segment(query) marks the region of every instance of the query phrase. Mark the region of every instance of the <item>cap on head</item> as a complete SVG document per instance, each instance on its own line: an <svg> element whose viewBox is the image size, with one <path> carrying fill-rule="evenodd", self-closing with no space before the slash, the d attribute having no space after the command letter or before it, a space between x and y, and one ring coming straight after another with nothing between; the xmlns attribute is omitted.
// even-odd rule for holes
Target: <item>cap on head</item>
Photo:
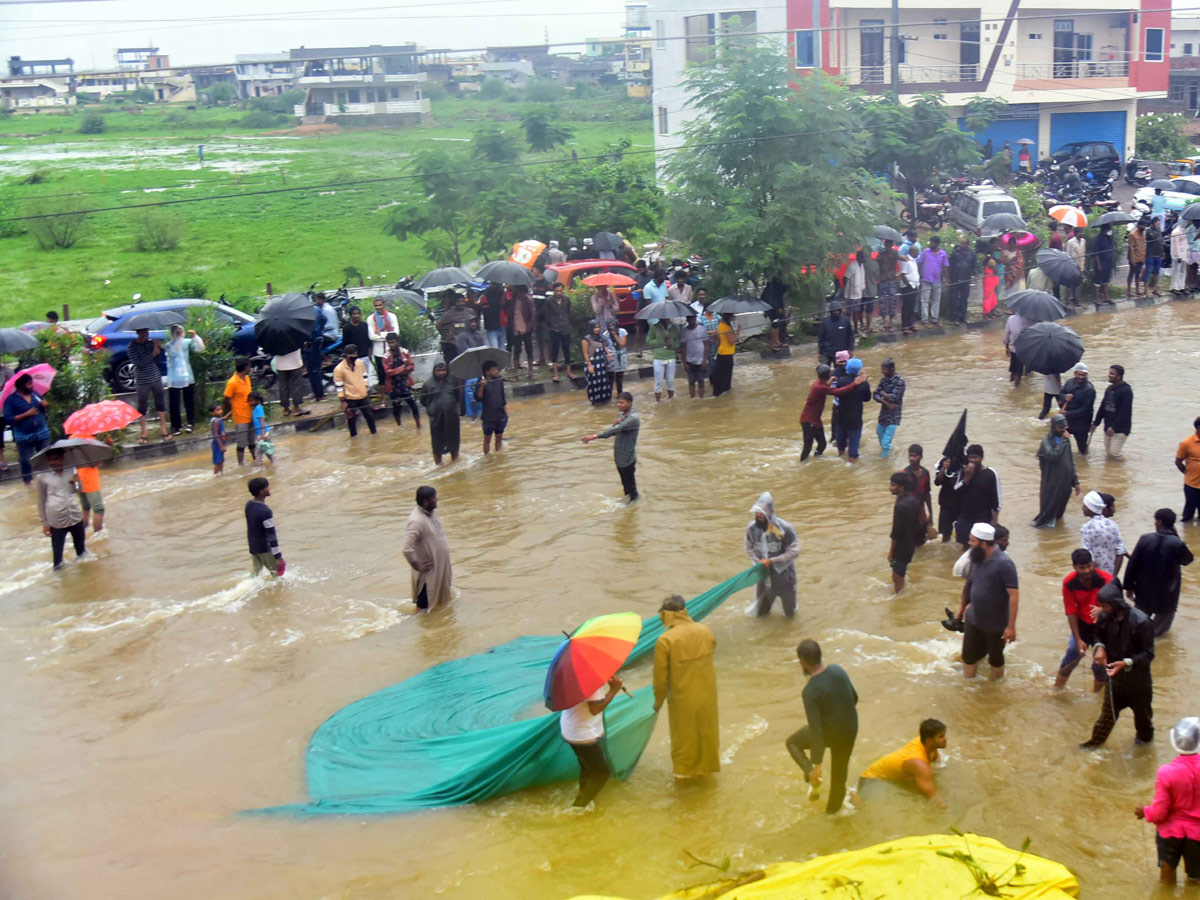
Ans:
<svg viewBox="0 0 1200 900"><path fill-rule="evenodd" d="M971 529L970 534L979 540L989 542L994 542L996 535L995 528L989 524L980 522L974 524Z"/></svg>
<svg viewBox="0 0 1200 900"><path fill-rule="evenodd" d="M1105 505L1102 495L1096 491L1090 491L1083 497L1083 505L1089 510L1094 513L1099 514L1103 512Z"/></svg>
<svg viewBox="0 0 1200 900"><path fill-rule="evenodd" d="M851 358L849 350L840 350L835 355L835 363L846 363Z"/></svg>
<svg viewBox="0 0 1200 900"><path fill-rule="evenodd" d="M889 357L883 360L881 364L881 369L895 369L895 362L893 358Z"/></svg>
<svg viewBox="0 0 1200 900"><path fill-rule="evenodd" d="M862 369L862 360L855 358L851 358L846 364L846 370L848 375L857 375Z"/></svg>
<svg viewBox="0 0 1200 900"><path fill-rule="evenodd" d="M1086 363L1080 362L1074 366L1074 372L1087 374L1089 370Z"/></svg>
<svg viewBox="0 0 1200 900"><path fill-rule="evenodd" d="M830 312L839 311L843 309L842 302L835 300L830 302L828 307Z"/></svg>

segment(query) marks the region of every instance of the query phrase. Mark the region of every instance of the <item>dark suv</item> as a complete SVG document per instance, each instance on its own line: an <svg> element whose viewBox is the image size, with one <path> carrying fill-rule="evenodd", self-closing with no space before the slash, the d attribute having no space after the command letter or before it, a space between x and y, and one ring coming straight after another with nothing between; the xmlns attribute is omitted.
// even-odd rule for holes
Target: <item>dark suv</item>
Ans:
<svg viewBox="0 0 1200 900"><path fill-rule="evenodd" d="M151 311L178 310L184 311L193 306L213 306L219 316L236 329L232 338L234 355L251 357L257 353L257 343L254 333L254 317L232 307L204 299L170 299L135 303L108 310L86 327L89 349L107 351L111 356L106 374L115 392L131 392L135 387L133 367L127 356L127 345L136 338L136 333L123 329L123 323L134 315ZM150 334L152 339L166 340L166 332L153 330ZM159 355L160 370L166 372L165 355Z"/></svg>
<svg viewBox="0 0 1200 900"><path fill-rule="evenodd" d="M1091 172L1095 180L1102 181L1112 173L1120 174L1122 164L1120 154L1113 143L1104 141L1076 141L1066 143L1052 153L1049 159L1041 161L1040 166L1053 172L1056 165L1061 172L1073 165L1081 176L1086 177L1086 173Z"/></svg>

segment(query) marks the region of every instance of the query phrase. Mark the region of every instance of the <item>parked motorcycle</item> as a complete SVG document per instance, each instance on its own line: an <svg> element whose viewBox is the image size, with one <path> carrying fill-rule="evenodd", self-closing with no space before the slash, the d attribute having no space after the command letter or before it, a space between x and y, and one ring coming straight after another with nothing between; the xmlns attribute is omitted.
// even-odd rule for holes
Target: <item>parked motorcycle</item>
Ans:
<svg viewBox="0 0 1200 900"><path fill-rule="evenodd" d="M1152 178L1152 172L1150 167L1145 161L1131 158L1125 167L1124 174L1124 179L1127 184L1139 186L1146 186Z"/></svg>
<svg viewBox="0 0 1200 900"><path fill-rule="evenodd" d="M916 206L916 212L915 221L928 225L935 230L942 227L948 215L949 205L943 202L934 202L918 199ZM915 220L911 211L906 207L901 211L900 216L903 221L910 224Z"/></svg>

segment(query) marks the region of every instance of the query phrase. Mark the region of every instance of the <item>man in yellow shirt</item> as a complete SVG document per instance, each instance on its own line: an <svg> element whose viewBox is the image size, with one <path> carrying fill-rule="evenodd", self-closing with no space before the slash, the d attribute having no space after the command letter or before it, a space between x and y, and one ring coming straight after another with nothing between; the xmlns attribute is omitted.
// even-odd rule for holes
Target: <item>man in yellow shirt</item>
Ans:
<svg viewBox="0 0 1200 900"><path fill-rule="evenodd" d="M1185 523L1191 521L1194 515L1200 512L1200 416L1193 421L1195 432L1180 443L1177 451L1175 465L1184 475L1184 491L1185 501L1181 521Z"/></svg>
<svg viewBox="0 0 1200 900"><path fill-rule="evenodd" d="M244 465L244 453L248 446L252 461L257 457L252 422L252 409L249 399L252 388L250 374L250 361L245 358L240 358L235 361L235 372L226 383L224 393L231 415L239 465Z"/></svg>
<svg viewBox="0 0 1200 900"><path fill-rule="evenodd" d="M354 438L357 433L356 415L361 412L372 435L376 434L377 429L372 406L368 397L367 371L365 362L359 358L359 348L354 344L346 344L344 348L344 358L334 369L333 378L335 389L345 415L350 437Z"/></svg>
<svg viewBox="0 0 1200 900"><path fill-rule="evenodd" d="M946 727L940 720L929 718L921 723L918 736L899 749L877 760L860 775L859 792L863 791L866 782L871 780L890 781L899 784L913 784L922 794L941 805L936 797L937 791L933 779L931 765L938 759L939 751L947 746Z"/></svg>

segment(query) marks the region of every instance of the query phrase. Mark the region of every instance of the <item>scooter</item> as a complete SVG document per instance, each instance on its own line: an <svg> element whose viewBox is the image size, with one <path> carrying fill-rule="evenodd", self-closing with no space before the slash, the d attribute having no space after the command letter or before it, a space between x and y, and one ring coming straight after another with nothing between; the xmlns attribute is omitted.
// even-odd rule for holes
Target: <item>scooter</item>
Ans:
<svg viewBox="0 0 1200 900"><path fill-rule="evenodd" d="M1152 172L1150 166L1141 160L1135 159L1130 159L1125 168L1124 173L1124 179L1127 184L1141 186L1146 186L1152 179Z"/></svg>

